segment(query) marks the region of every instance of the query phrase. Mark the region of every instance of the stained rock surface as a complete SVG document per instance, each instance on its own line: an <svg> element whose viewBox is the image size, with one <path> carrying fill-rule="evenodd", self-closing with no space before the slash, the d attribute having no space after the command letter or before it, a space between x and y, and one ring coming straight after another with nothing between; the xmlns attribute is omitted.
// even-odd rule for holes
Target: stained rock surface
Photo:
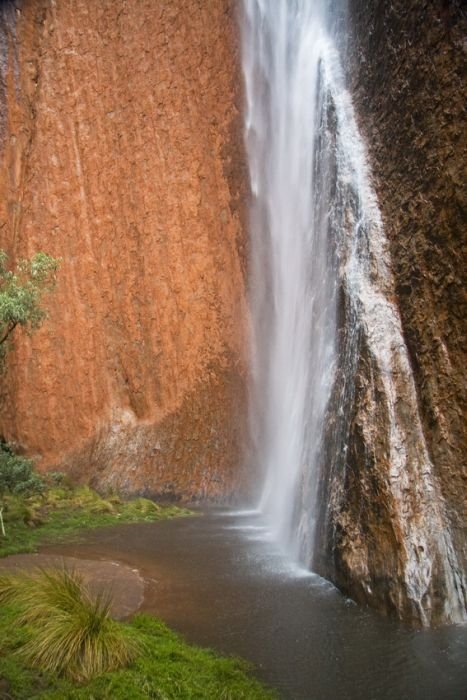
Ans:
<svg viewBox="0 0 467 700"><path fill-rule="evenodd" d="M376 364L368 333L362 332L355 390L347 409L350 428L346 457L337 457L338 465L327 486L325 553L320 566L339 586L361 601L415 623L459 622L467 619L466 550L467 500L465 458L467 451L466 417L465 288L466 201L465 178L465 90L464 81L467 20L461 3L394 0L363 3L351 0L349 7L349 81L376 188L393 274L393 300L398 306L409 363L392 363L384 373Z"/></svg>
<svg viewBox="0 0 467 700"><path fill-rule="evenodd" d="M97 486L114 487L126 491L192 498L228 496L241 481L239 457L244 409L245 346L244 243L240 197L244 182L235 17L227 0L206 3L200 0L169 2L106 0L95 4L86 0L34 1L23 3L2 3L0 33L1 74L0 95L0 243L15 260L42 250L62 259L57 290L49 300L50 318L33 337L18 334L8 364L1 405L0 431L6 439L36 459L40 469L61 469Z"/></svg>

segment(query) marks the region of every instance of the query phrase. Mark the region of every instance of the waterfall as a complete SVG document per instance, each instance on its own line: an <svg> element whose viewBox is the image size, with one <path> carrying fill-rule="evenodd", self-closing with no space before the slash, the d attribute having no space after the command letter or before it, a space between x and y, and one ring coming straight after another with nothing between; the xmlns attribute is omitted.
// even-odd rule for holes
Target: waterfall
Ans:
<svg viewBox="0 0 467 700"><path fill-rule="evenodd" d="M321 502L324 482L345 471L356 371L363 340L379 379L381 402L385 409L388 452L388 488L394 503L394 521L401 533L404 567L401 577L407 595L423 621L434 570L439 571L446 591L446 617L463 620L465 590L446 523L442 500L427 449L418 410L416 391L394 295L394 286L380 213L372 187L364 144L360 136L332 28L340 22L324 0L243 0L242 51L246 98L245 130L252 199L250 210L251 248L252 374L250 420L255 466L261 474L260 506L277 541L291 558L310 568L314 562L319 520L328 505ZM380 430L369 415L367 434Z"/></svg>
<svg viewBox="0 0 467 700"><path fill-rule="evenodd" d="M253 201L251 215L252 244L253 380L251 419L256 459L263 471L263 486L260 504L278 540L293 558L310 565L318 512L317 501L325 417L333 385L337 359L337 309L342 241L348 237L349 200L367 201L369 216L378 215L361 172L353 162L360 157L354 132L345 140L341 131L349 125L335 122L350 117L335 110L344 92L337 54L328 27L325 5L318 2L280 0L274 3L245 0L243 48L246 95L246 134Z"/></svg>
<svg viewBox="0 0 467 700"><path fill-rule="evenodd" d="M252 214L253 246L253 371L254 381L253 400L256 404L251 413L258 461L265 469L260 508L267 514L277 536L296 559L299 555L299 542L293 535L297 528L296 495L305 476L316 471L324 415L329 395L335 357L336 309L336 278L333 246L329 236L329 190L331 185L330 160L325 156L320 160L319 133L326 108L326 94L322 84L322 61L328 48L318 3L245 2L244 58L247 100L247 143L253 198ZM310 504L316 493L309 493Z"/></svg>

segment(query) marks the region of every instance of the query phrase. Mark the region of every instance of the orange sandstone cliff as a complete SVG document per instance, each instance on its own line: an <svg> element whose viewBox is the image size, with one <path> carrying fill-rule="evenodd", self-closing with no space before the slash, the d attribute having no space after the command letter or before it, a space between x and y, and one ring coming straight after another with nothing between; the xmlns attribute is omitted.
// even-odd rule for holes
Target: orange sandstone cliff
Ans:
<svg viewBox="0 0 467 700"><path fill-rule="evenodd" d="M60 469L99 487L114 487L129 492L188 497L226 497L241 483L240 458L245 379L245 262L241 199L245 178L243 173L236 21L228 0L126 1L122 0L28 0L17 7L12 3L2 3L0 33L2 79L0 90L0 243L15 259L43 250L62 259L57 290L49 300L50 318L33 337L18 334L7 367L1 404L0 432L45 469Z"/></svg>

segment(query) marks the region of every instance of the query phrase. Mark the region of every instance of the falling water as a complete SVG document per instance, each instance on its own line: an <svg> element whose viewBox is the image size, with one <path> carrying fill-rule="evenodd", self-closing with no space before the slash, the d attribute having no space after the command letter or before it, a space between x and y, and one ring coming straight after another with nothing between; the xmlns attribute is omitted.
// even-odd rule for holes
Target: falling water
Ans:
<svg viewBox="0 0 467 700"><path fill-rule="evenodd" d="M350 159L340 143L336 96L343 90L335 48L329 34L325 6L317 2L279 0L273 3L245 0L244 41L244 68L247 98L246 132L253 201L251 220L253 235L252 270L253 330L253 389L251 418L257 462L264 467L264 483L260 505L272 524L277 537L293 557L310 563L317 514L316 501L324 419L331 392L336 363L337 301L339 270L339 239L348 227L346 205L337 191L336 169ZM347 177L357 175L348 168Z"/></svg>
<svg viewBox="0 0 467 700"><path fill-rule="evenodd" d="M418 412L415 387L394 296L394 287L380 214L370 178L364 145L360 136L332 30L342 19L325 0L243 0L243 66L246 90L246 141L252 193L251 215L252 386L250 418L255 461L262 474L260 505L278 542L292 558L310 567L313 562L317 525L323 505L318 502L320 475L340 465L344 470L349 436L348 414L354 398L354 380L362 338L380 377L388 421L389 477L406 556L404 576L407 594L424 616L421 601L428 591L435 560L442 563L451 619L464 619L464 587L451 543ZM409 486L414 490L418 510L416 516L403 495ZM398 401L398 390L403 385L405 402ZM426 552L421 563L419 551Z"/></svg>
<svg viewBox="0 0 467 700"><path fill-rule="evenodd" d="M335 294L336 282L334 254L328 235L329 222L328 193L330 187L329 160L317 158L317 136L326 95L322 85L322 61L327 49L319 3L257 2L246 2L245 67L247 98L247 143L254 200L252 215L253 241L254 356L255 400L260 402L252 412L259 461L265 469L261 507L268 516L278 537L291 548L296 540L291 535L296 529L295 497L301 480L309 470L315 471L324 414L330 391L335 350L336 307Z"/></svg>

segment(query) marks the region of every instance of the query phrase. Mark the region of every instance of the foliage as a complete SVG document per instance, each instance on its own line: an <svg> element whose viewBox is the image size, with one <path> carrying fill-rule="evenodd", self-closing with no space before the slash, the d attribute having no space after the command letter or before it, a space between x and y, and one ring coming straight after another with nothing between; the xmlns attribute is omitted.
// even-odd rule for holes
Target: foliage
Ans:
<svg viewBox="0 0 467 700"><path fill-rule="evenodd" d="M86 681L97 675L127 666L138 655L139 647L126 628L113 620L110 615L111 597L103 595L91 597L81 577L76 571L63 570L43 570L30 574L11 574L0 578L0 600L16 604L21 612L16 619L19 625L28 625L30 634L26 642L20 649L21 657L32 667L66 677L75 681Z"/></svg>
<svg viewBox="0 0 467 700"><path fill-rule="evenodd" d="M45 487L44 480L34 471L33 462L30 460L14 454L10 447L4 443L0 443L0 497L7 493L29 495L42 492Z"/></svg>
<svg viewBox="0 0 467 700"><path fill-rule="evenodd" d="M21 652L33 633L29 627L17 623L21 607L11 602L3 606L0 618L0 675L7 685L9 695L20 700L263 700L273 700L276 696L249 675L250 668L248 664L238 659L220 657L211 651L188 645L158 620L146 615L138 615L129 623L116 623L139 645L141 652L131 665L121 670L105 673L80 686L49 672L42 672L27 666Z"/></svg>
<svg viewBox="0 0 467 700"><path fill-rule="evenodd" d="M45 487L43 479L39 475L35 473L32 462L25 458L14 454L12 450L3 441L0 445L0 497L2 501L0 504L0 525L2 537L6 537L5 527L4 523L12 518L12 514L14 519L20 518L25 522L34 518L28 518L28 509L22 501L15 500L11 501L9 511L4 517L5 503L5 494L9 493L16 496L23 495L23 496L40 493L44 490Z"/></svg>
<svg viewBox="0 0 467 700"><path fill-rule="evenodd" d="M41 251L28 260L19 260L14 270L8 270L8 255L0 249L0 360L4 357L11 334L17 326L21 326L30 331L38 328L46 317L47 313L43 305L43 296L53 290L56 282L56 275L59 265L59 261Z"/></svg>

